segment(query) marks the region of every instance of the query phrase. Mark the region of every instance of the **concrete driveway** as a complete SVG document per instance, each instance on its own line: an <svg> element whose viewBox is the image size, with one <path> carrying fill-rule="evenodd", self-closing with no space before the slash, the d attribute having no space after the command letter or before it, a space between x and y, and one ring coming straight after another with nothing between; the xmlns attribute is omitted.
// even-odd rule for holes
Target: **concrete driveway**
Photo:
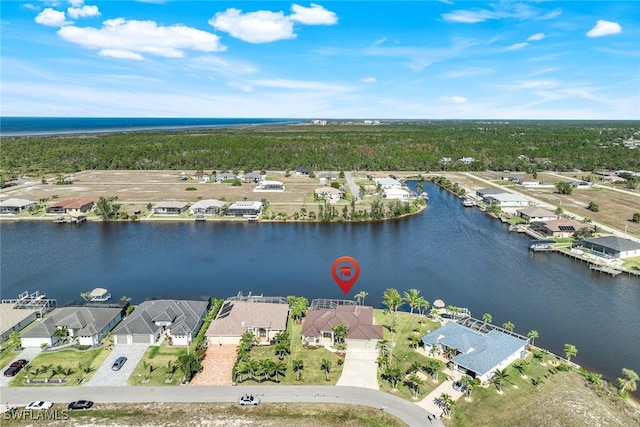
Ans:
<svg viewBox="0 0 640 427"><path fill-rule="evenodd" d="M115 345L111 353L86 384L86 386L126 386L129 377L150 345L151 344L121 344ZM116 359L122 356L127 357L127 361L119 371L113 371L111 368Z"/></svg>
<svg viewBox="0 0 640 427"><path fill-rule="evenodd" d="M10 364L19 359L25 359L31 362L42 351L40 347L30 347L22 350L19 355L12 359L6 366L2 367L2 372L8 368ZM7 387L14 377L6 377L5 378L3 374L0 378L0 387ZM27 365L25 369L29 369L29 365Z"/></svg>
<svg viewBox="0 0 640 427"><path fill-rule="evenodd" d="M378 356L378 349L354 349L348 348L346 354L342 374L336 385L339 386L347 386L367 388L375 390L379 390L379 386L377 378L377 367L376 360Z"/></svg>

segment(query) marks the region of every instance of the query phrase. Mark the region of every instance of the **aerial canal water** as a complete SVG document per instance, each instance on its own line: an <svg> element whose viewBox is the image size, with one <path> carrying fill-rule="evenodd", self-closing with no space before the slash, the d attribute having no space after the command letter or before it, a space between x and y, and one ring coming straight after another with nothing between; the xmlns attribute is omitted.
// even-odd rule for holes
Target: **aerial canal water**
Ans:
<svg viewBox="0 0 640 427"><path fill-rule="evenodd" d="M281 296L302 295L311 298L344 298L331 275L332 262L341 255L348 255L358 259L362 274L348 297L362 290L368 292L365 303L380 307L382 294L386 288L396 287L401 293L415 287L431 302L439 298L449 304L469 308L476 318L490 312L496 325L511 320L518 333L525 335L534 328L540 334L535 343L561 355L565 342L578 348L576 362L609 378L619 377L623 367L640 372L640 279L625 274L614 277L590 271L584 264L556 254L534 254L528 251L529 238L509 231L505 225L474 208L464 208L458 199L430 184L424 184L430 196L428 209L412 218L372 224L242 223L235 224L182 222L88 223L76 226L39 222L1 222L1 298L15 298L20 292L40 290L63 304L96 287L106 287L116 299L127 294L136 304L151 296L204 295L227 297L238 292Z"/></svg>

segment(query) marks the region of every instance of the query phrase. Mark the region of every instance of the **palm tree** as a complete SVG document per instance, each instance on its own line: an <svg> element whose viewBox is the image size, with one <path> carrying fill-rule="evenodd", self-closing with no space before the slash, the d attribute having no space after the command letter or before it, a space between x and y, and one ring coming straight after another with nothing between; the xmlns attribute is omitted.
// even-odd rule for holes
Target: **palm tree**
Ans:
<svg viewBox="0 0 640 427"><path fill-rule="evenodd" d="M51 374L49 378L50 381L54 376L58 375L63 374L64 370L64 367L61 365L57 365L51 369Z"/></svg>
<svg viewBox="0 0 640 427"><path fill-rule="evenodd" d="M285 375L287 367L286 366L283 361L279 361L274 364L273 368L275 375L275 381L279 383L279 375Z"/></svg>
<svg viewBox="0 0 640 427"><path fill-rule="evenodd" d="M388 288L383 294L383 305L387 306L390 313L395 313L403 303L403 300L399 292L394 288Z"/></svg>
<svg viewBox="0 0 640 427"><path fill-rule="evenodd" d="M395 368L387 367L384 371L382 375L383 379L389 382L392 388L392 391L397 391L397 387L402 377L402 372L400 368L396 367Z"/></svg>
<svg viewBox="0 0 640 427"><path fill-rule="evenodd" d="M543 353L536 351L534 351L533 354L533 358L537 360L542 364L544 363L544 357Z"/></svg>
<svg viewBox="0 0 640 427"><path fill-rule="evenodd" d="M510 331L511 333L515 329L515 325L510 321L506 321L508 322L503 323L503 325L502 325L504 329Z"/></svg>
<svg viewBox="0 0 640 427"><path fill-rule="evenodd" d="M455 401L453 399L449 394L444 393L440 395L439 399L441 403L443 406L443 414L448 417L450 415L452 407L455 405Z"/></svg>
<svg viewBox="0 0 640 427"><path fill-rule="evenodd" d="M564 353L568 361L570 362L571 358L571 357L576 356L578 351L576 347L573 345L569 344L565 344L564 347Z"/></svg>
<svg viewBox="0 0 640 427"><path fill-rule="evenodd" d="M508 382L510 376L506 369L502 369L504 370L496 370L492 379L492 381L496 387L499 393L502 391L502 383L504 382Z"/></svg>
<svg viewBox="0 0 640 427"><path fill-rule="evenodd" d="M21 347L21 340L20 333L17 331L12 331L10 335L8 340L10 345L16 350L20 349Z"/></svg>
<svg viewBox="0 0 640 427"><path fill-rule="evenodd" d="M492 323L492 315L489 313L484 313L482 317L482 320L486 323Z"/></svg>
<svg viewBox="0 0 640 427"><path fill-rule="evenodd" d="M436 308L432 308L429 313L433 320L437 320L439 316L439 310Z"/></svg>
<svg viewBox="0 0 640 427"><path fill-rule="evenodd" d="M637 382L639 381L639 377L637 373L631 369L623 368L622 370L624 378L616 378L619 384L621 395L628 396L628 392L633 392L637 390Z"/></svg>
<svg viewBox="0 0 640 427"><path fill-rule="evenodd" d="M335 325L332 329L334 336L334 343L344 343L345 338L348 332L348 328L347 325L343 324L338 324L340 325Z"/></svg>
<svg viewBox="0 0 640 427"><path fill-rule="evenodd" d="M470 376L466 375L465 375L460 380L461 384L465 387L465 391L466 399L468 400L470 399L470 395L471 393L477 386L475 379Z"/></svg>
<svg viewBox="0 0 640 427"><path fill-rule="evenodd" d="M177 367L173 360L169 360L167 364L166 372L169 376L168 380L171 382L175 373L177 369Z"/></svg>
<svg viewBox="0 0 640 427"><path fill-rule="evenodd" d="M364 305L364 302L367 295L368 297L368 293L364 291L362 291L358 293L354 296L360 305Z"/></svg>
<svg viewBox="0 0 640 427"><path fill-rule="evenodd" d="M292 361L293 369L293 370L296 374L296 381L300 381L300 373L304 368L304 364L302 360L298 359Z"/></svg>
<svg viewBox="0 0 640 427"><path fill-rule="evenodd" d="M415 373L413 373L407 378L406 382L407 386L411 389L412 395L414 399L417 399L422 387L424 384L423 380Z"/></svg>
<svg viewBox="0 0 640 427"><path fill-rule="evenodd" d="M325 372L326 381L329 381L329 373L331 369L332 363L331 361L327 359L323 359L321 362L321 366L320 369Z"/></svg>
<svg viewBox="0 0 640 427"><path fill-rule="evenodd" d="M283 360L286 355L291 353L290 352L290 348L288 344L288 339L286 342L282 341L277 343L274 348L276 354L280 360Z"/></svg>
<svg viewBox="0 0 640 427"><path fill-rule="evenodd" d="M412 334L408 336L409 345L410 347L415 349L416 348L420 345L421 341L421 339L418 335Z"/></svg>
<svg viewBox="0 0 640 427"><path fill-rule="evenodd" d="M404 293L403 300L407 302L409 304L410 308L410 313L413 314L414 309L418 306L420 295L420 291L414 288L410 289Z"/></svg>
<svg viewBox="0 0 640 427"><path fill-rule="evenodd" d="M430 306L430 302L425 299L426 298L420 297L418 298L417 307L421 315L425 315L424 314L429 307Z"/></svg>
<svg viewBox="0 0 640 427"><path fill-rule="evenodd" d="M536 330L532 330L528 332L527 337L531 340L531 344L533 347L534 343L534 340L539 337L538 331Z"/></svg>

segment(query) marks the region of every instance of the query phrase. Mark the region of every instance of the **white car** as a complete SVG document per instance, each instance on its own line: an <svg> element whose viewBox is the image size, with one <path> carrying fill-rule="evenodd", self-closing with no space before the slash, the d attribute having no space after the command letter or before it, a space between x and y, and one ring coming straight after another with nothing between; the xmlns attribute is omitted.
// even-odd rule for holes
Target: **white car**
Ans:
<svg viewBox="0 0 640 427"><path fill-rule="evenodd" d="M53 406L53 402L39 401L33 401L35 402L31 402L27 405L26 405L25 409L32 410L45 410L49 409Z"/></svg>
<svg viewBox="0 0 640 427"><path fill-rule="evenodd" d="M258 396L248 395L245 394L238 399L238 403L242 406L251 405L255 406L259 404L260 403L260 399Z"/></svg>

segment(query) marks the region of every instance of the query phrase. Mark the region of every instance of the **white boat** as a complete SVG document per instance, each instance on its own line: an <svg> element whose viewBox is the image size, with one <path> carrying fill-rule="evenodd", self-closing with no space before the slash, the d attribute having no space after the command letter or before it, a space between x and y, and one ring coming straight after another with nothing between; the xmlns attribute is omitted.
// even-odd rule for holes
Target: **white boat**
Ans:
<svg viewBox="0 0 640 427"><path fill-rule="evenodd" d="M111 294L106 290L108 289L100 288L94 288L89 294L90 301L99 302L105 302L110 300L111 298Z"/></svg>
<svg viewBox="0 0 640 427"><path fill-rule="evenodd" d="M428 198L429 198L427 193L423 191L424 192L420 193L420 197L426 200L428 200Z"/></svg>
<svg viewBox="0 0 640 427"><path fill-rule="evenodd" d="M472 207L476 204L474 200L470 198L464 198L463 201L463 205L466 207Z"/></svg>

